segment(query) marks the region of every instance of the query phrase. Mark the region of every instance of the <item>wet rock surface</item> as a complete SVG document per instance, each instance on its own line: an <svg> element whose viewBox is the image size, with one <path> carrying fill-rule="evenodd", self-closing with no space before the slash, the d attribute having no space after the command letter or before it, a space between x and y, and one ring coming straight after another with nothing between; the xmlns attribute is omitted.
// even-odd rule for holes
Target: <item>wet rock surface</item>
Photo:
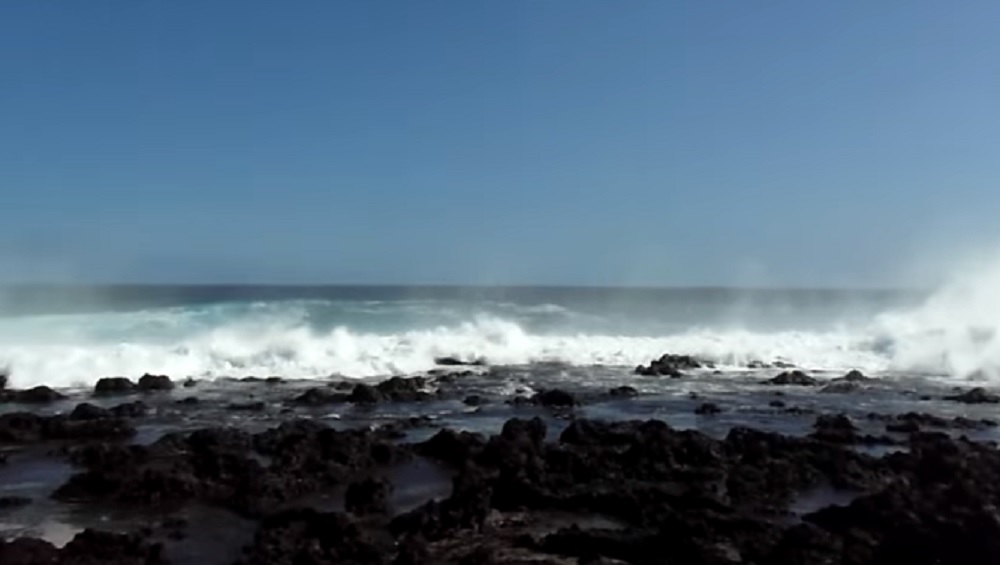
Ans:
<svg viewBox="0 0 1000 565"><path fill-rule="evenodd" d="M65 396L49 387L45 386L39 386L28 389L20 390L12 390L4 388L0 389L0 402L6 402L28 404L41 404L55 402L63 399Z"/></svg>
<svg viewBox="0 0 1000 565"><path fill-rule="evenodd" d="M365 430L338 431L310 420L294 420L255 435L233 428L209 428L187 433L170 433L149 446L117 446L107 444L81 447L72 453L72 458L84 471L74 475L54 493L55 498L72 501L115 500L123 503L144 504L197 500L219 505L244 515L259 516L277 505L304 494L364 476L377 467L406 457L407 451L390 443L383 435Z"/></svg>
<svg viewBox="0 0 1000 565"><path fill-rule="evenodd" d="M1000 403L1000 396L989 392L985 388L977 387L966 392L954 395L943 397L947 400L969 404L993 404Z"/></svg>
<svg viewBox="0 0 1000 565"><path fill-rule="evenodd" d="M773 378L766 381L768 384L777 385L815 386L819 384L818 380L798 370L794 370L781 373Z"/></svg>
<svg viewBox="0 0 1000 565"><path fill-rule="evenodd" d="M834 413L816 405L818 387L762 388L758 377L747 378L768 418L801 421L804 435L783 434L740 424L749 400L684 389L658 406L630 387L555 388L517 382L523 403L511 406L479 384L462 388L462 377L299 385L233 380L245 392L240 398L212 397L208 380L188 392L197 404L179 405L173 395L143 395L140 401L111 406L108 398L90 398L55 415L17 410L0 415L0 455L11 453L11 465L22 465L21 451L37 446L44 457L73 466L49 494L0 496L3 518L39 505L69 502L98 516L109 506L157 515L157 523L148 528L85 532L62 548L28 537L0 543L0 563L165 563L176 553L161 549L194 544L200 527L163 510L199 506L230 510L249 528L210 563L275 564L655 563L659 564L998 563L1000 531L1000 454L994 445L954 436L991 432L996 425L984 407L949 402L959 413ZM420 466L440 469L443 488L401 504ZM614 420L595 418L624 406L656 416ZM821 504L800 504L818 490L837 495ZM469 419L457 421L436 411L450 404ZM461 429L482 415L490 427ZM844 377L823 382L866 383L868 378ZM704 432L672 425L676 420L703 427ZM294 401L307 393L323 400L316 403ZM229 414L229 426L216 425L217 414ZM166 429L149 436L149 421ZM694 381L644 380L684 385Z"/></svg>
<svg viewBox="0 0 1000 565"><path fill-rule="evenodd" d="M118 534L91 530L86 530L75 536L65 547L60 549L47 542L35 539L24 538L6 542L0 539L0 563L7 565L43 565L47 564L66 565L161 565L167 563L161 558L162 546L149 543L137 535Z"/></svg>
<svg viewBox="0 0 1000 565"><path fill-rule="evenodd" d="M649 365L645 366L641 365L635 369L635 373L644 376L665 376L673 378L679 378L685 375L682 371L698 369L705 367L710 368L710 364L687 355L683 355L665 354L658 359L653 360Z"/></svg>
<svg viewBox="0 0 1000 565"><path fill-rule="evenodd" d="M94 390L95 396L108 396L128 394L136 391L136 384L126 377L109 377L100 379L96 384Z"/></svg>

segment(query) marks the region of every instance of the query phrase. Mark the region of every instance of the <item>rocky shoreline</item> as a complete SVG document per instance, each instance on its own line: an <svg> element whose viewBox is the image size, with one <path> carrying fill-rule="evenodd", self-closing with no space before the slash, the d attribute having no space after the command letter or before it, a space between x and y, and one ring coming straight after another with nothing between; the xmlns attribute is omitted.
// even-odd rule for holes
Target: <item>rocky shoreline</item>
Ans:
<svg viewBox="0 0 1000 565"><path fill-rule="evenodd" d="M997 426L993 419L925 413L814 413L793 405L792 391L850 383L838 393L854 394L870 380L857 372L825 381L786 367L760 381L762 407L773 418L807 418L808 433L791 435L734 424L720 435L679 428L660 418L598 418L586 412L608 403L640 402L643 393L629 385L585 392L526 386L504 398L470 387L475 375L459 370L371 383L290 384L274 377L237 381L254 391L237 400L161 376L102 380L86 399L41 387L27 391L2 390L7 409L0 416L0 474L27 461L69 467L44 496L49 502L98 513L109 507L132 515L132 528L87 527L62 547L26 535L0 541L0 563L158 564L163 563L307 564L626 563L653 564L729 564L1000 563L1000 452L994 442L970 439ZM699 363L689 358L666 356L637 371L641 377L679 382ZM471 431L415 409L438 404L459 407L466 419L493 417L490 431ZM720 418L729 410L708 398L691 398L691 418ZM989 391L974 389L940 396L941 402L991 404L995 397ZM0 498L0 522L11 513L41 502L28 497L4 496ZM325 417L336 406L358 412L349 422L345 412ZM190 509L218 512L205 520ZM233 419L203 426L223 413Z"/></svg>

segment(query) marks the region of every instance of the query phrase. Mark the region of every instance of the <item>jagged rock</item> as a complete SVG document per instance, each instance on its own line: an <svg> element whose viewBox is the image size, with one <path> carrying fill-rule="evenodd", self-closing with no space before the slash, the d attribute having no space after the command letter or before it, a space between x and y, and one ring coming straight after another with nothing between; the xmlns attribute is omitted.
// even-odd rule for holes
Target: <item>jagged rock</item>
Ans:
<svg viewBox="0 0 1000 565"><path fill-rule="evenodd" d="M775 385L787 385L810 386L818 385L818 380L805 374L804 372L797 370L784 372L765 382Z"/></svg>
<svg viewBox="0 0 1000 565"><path fill-rule="evenodd" d="M945 400L954 401L969 404L1000 403L1000 396L987 392L984 388L976 387L964 393L944 397Z"/></svg>
<svg viewBox="0 0 1000 565"><path fill-rule="evenodd" d="M692 356L666 354L655 360L647 366L640 365L636 369L634 373L645 376L667 376L673 378L679 378L683 376L683 370L692 369L699 369L706 365ZM711 364L707 364L710 369Z"/></svg>
<svg viewBox="0 0 1000 565"><path fill-rule="evenodd" d="M845 375L838 380L842 380L848 382L866 382L876 380L866 376L858 370L851 370Z"/></svg>
<svg viewBox="0 0 1000 565"><path fill-rule="evenodd" d="M377 467L405 459L408 450L390 444L383 434L366 430L337 431L311 420L292 420L255 435L229 428L207 428L188 433L177 432L168 434L149 446L132 446L78 453L73 459L84 464L85 471L72 476L54 495L61 500L98 500L122 503L145 504L196 500L211 504L219 504L248 516L258 516L280 503L304 494L369 475Z"/></svg>
<svg viewBox="0 0 1000 565"><path fill-rule="evenodd" d="M45 541L31 538L21 538L8 542L0 541L0 563L7 565L159 565L166 564L161 555L162 545L147 542L138 535L108 533L88 529L76 535L64 548L60 549Z"/></svg>
<svg viewBox="0 0 1000 565"><path fill-rule="evenodd" d="M392 553L392 539L381 539L372 535L349 517L338 513L324 513L309 509L293 509L268 517L262 521L251 546L245 550L237 565L296 565L300 564L321 565L346 564L371 565L388 563L386 557Z"/></svg>

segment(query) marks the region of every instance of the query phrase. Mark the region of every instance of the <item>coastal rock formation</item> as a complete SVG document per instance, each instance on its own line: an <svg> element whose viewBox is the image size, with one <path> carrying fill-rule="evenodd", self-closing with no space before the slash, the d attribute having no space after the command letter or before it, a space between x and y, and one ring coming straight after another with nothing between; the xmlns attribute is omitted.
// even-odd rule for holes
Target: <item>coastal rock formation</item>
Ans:
<svg viewBox="0 0 1000 565"><path fill-rule="evenodd" d="M773 378L766 381L768 384L779 385L816 386L819 382L818 380L805 374L805 373L799 370L794 370L781 373Z"/></svg>
<svg viewBox="0 0 1000 565"><path fill-rule="evenodd" d="M96 384L94 390L95 396L106 396L128 394L136 391L136 385L131 380L125 377L111 377L100 379Z"/></svg>
<svg viewBox="0 0 1000 565"><path fill-rule="evenodd" d="M679 378L683 376L683 370L699 369L705 366L711 368L711 364L705 363L691 356L683 355L665 354L658 359L654 360L647 366L640 365L635 369L635 373L644 376L667 376L673 378Z"/></svg>
<svg viewBox="0 0 1000 565"><path fill-rule="evenodd" d="M112 500L125 503L142 504L171 501L199 500L220 505L245 515L260 515L276 504L302 494L362 477L376 467L406 457L406 450L392 445L381 433L364 430L337 431L309 420L294 420L255 435L229 428L213 428L168 434L149 446L84 446L73 452L73 459L86 470L75 475L54 494L61 500ZM264 465L261 458L267 458L271 464Z"/></svg>
<svg viewBox="0 0 1000 565"><path fill-rule="evenodd" d="M991 404L1000 403L1000 396L989 392L979 386L966 392L950 396L945 396L944 399L968 404L980 404L989 403Z"/></svg>
<svg viewBox="0 0 1000 565"><path fill-rule="evenodd" d="M144 392L167 391L172 390L175 386L170 377L163 375L158 375L144 374L139 380L137 386L137 390Z"/></svg>
<svg viewBox="0 0 1000 565"><path fill-rule="evenodd" d="M0 389L0 402L7 402L27 404L41 404L53 402L64 399L65 396L49 387L45 386L39 386L28 389L20 390Z"/></svg>
<svg viewBox="0 0 1000 565"><path fill-rule="evenodd" d="M67 565L167 565L161 555L163 547L159 544L149 543L140 536L132 534L118 534L88 529L76 535L65 547L60 549L45 541L29 538L22 538L7 542L0 539L0 563L7 565L42 565L46 564Z"/></svg>

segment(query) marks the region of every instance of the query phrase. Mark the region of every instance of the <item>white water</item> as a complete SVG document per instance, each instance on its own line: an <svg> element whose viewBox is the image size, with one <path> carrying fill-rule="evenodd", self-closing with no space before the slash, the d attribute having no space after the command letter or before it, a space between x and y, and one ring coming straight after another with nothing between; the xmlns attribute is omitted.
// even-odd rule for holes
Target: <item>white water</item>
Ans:
<svg viewBox="0 0 1000 565"><path fill-rule="evenodd" d="M667 352L699 355L736 369L753 360L784 360L809 369L845 370L856 368L869 373L924 373L948 379L963 379L975 374L987 380L1000 377L1000 266L945 286L924 304L904 311L873 313L867 321L831 330L756 331L736 325L686 329L646 336L627 336L565 330L530 331L523 315L560 314L572 321L574 313L555 305L511 307L509 312L465 316L466 321L431 324L393 331L360 330L350 325L321 329L310 322L307 304L263 303L223 316L209 308L175 308L134 312L10 318L0 321L0 367L8 367L13 386L86 386L107 375L137 376L147 372L168 374L176 378L259 375L310 378L329 376L364 377L417 372L432 368L434 357L484 358L494 364L522 364L555 360L579 366L602 365L632 367ZM358 307L371 308L379 304L367 303Z"/></svg>

